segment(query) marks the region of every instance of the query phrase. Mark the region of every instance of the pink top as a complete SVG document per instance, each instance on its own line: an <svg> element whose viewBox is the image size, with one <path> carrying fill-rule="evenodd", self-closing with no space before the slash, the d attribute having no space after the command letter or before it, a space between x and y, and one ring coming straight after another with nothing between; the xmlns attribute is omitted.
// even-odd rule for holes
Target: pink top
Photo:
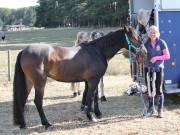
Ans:
<svg viewBox="0 0 180 135"><path fill-rule="evenodd" d="M161 60L161 61L170 59L170 57L169 50L167 49L163 49L165 50L161 50L163 51L163 55L159 56L156 56L151 59L154 59L155 61L160 60ZM156 42L151 42L152 47L155 48L156 46Z"/></svg>
<svg viewBox="0 0 180 135"><path fill-rule="evenodd" d="M170 59L170 55L168 50L166 49L163 50L163 55L159 56L152 57L157 60L162 60L160 61L165 60L166 60Z"/></svg>
<svg viewBox="0 0 180 135"><path fill-rule="evenodd" d="M152 48L155 48L156 44L156 41L152 42L151 41Z"/></svg>

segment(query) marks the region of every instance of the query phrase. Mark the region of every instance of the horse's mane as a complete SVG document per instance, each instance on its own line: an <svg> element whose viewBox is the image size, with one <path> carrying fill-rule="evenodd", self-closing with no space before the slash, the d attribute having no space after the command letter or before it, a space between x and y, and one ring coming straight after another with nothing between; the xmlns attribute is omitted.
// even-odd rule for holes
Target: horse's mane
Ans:
<svg viewBox="0 0 180 135"><path fill-rule="evenodd" d="M93 47L102 48L106 48L110 47L114 44L117 44L119 41L121 35L124 31L122 28L113 32L109 32L109 33L99 38L92 41L88 41L90 42L79 44L83 46Z"/></svg>

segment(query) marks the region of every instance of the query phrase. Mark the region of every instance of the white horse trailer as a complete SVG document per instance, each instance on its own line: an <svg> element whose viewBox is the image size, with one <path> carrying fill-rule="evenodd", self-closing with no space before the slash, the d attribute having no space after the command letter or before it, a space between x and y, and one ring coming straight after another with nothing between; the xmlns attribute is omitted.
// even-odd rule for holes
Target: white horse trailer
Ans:
<svg viewBox="0 0 180 135"><path fill-rule="evenodd" d="M164 92L167 93L179 93L180 91L180 0L129 0L129 12L131 24L133 26L134 17L137 13L139 9L151 10L154 9L154 22L157 27L158 25L161 34L161 38L165 40L167 42L169 49L171 57L169 61L165 61L165 73Z"/></svg>

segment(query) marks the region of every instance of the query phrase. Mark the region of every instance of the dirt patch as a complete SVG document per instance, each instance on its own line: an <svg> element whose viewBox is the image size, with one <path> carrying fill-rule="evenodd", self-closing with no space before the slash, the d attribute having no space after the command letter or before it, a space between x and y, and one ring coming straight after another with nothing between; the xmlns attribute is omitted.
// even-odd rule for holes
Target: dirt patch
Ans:
<svg viewBox="0 0 180 135"><path fill-rule="evenodd" d="M125 134L130 135L150 135L154 134L163 135L176 135L180 134L180 108L179 110L180 103L178 95L165 96L165 118L159 119L155 116L151 117L142 117L142 112L143 106L139 96L128 96L124 94L125 91L132 82L129 75L119 75L117 76L105 76L104 80L105 84L105 93L108 101L105 103L100 103L100 107L103 114L103 118L96 123L89 122L86 117L84 113L80 112L80 106L81 102L82 94L76 98L71 98L70 84L66 83L62 83L55 81L50 80L47 84L45 93L44 102L44 109L49 122L53 124L52 128L46 131L41 125L40 119L36 108L33 103L34 95L34 90L32 90L28 100L26 111L26 120L28 129L20 131L18 127L13 126L12 121L12 83L2 82L0 85L1 90L0 91L0 131L2 135L27 134L34 135L38 134L47 135L78 135L110 135L108 134L117 135ZM81 89L83 90L85 84L81 83ZM147 99L146 95L144 99Z"/></svg>

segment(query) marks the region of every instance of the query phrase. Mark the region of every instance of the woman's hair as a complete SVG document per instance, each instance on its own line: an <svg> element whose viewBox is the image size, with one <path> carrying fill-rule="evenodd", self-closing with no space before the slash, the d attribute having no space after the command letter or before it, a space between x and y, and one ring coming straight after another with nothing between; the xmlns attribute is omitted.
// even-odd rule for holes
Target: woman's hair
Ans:
<svg viewBox="0 0 180 135"><path fill-rule="evenodd" d="M150 37L150 32L153 32L151 31L156 32L156 35L158 39L160 36L159 28L157 26L153 25L149 27L148 33L148 37Z"/></svg>
<svg viewBox="0 0 180 135"><path fill-rule="evenodd" d="M75 42L75 46L79 45L81 43L89 41L88 40L88 33L83 31L81 31L77 33L77 38Z"/></svg>

